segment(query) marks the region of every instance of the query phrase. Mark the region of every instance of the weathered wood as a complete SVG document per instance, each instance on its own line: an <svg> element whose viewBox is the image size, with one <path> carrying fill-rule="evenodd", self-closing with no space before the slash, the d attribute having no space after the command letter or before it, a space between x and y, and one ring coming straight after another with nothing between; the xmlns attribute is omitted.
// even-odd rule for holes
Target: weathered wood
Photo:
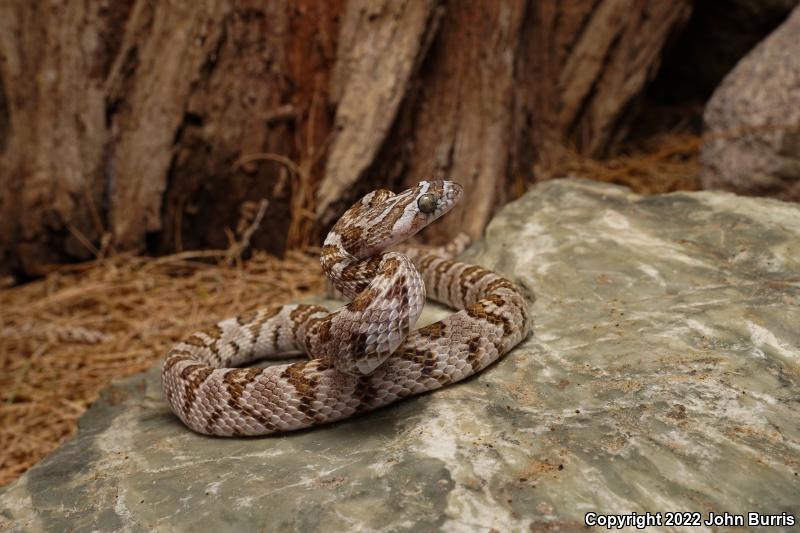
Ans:
<svg viewBox="0 0 800 533"><path fill-rule="evenodd" d="M230 8L225 2L212 1L204 3L180 2L136 3L127 25L121 48L105 84L110 88L107 98L114 103L114 112L108 113L109 133L118 137L116 141L109 144L108 175L109 185L109 225L117 245L125 249L142 247L146 233L159 231L162 227L162 203L173 158L174 141L187 109L187 100L196 84L206 79L203 70L225 35L224 19L230 15Z"/></svg>
<svg viewBox="0 0 800 533"><path fill-rule="evenodd" d="M427 177L448 176L464 184L469 194L464 205L427 233L437 242L463 230L478 238L494 211L533 181L547 177L547 160L567 143L585 154L602 154L624 128L631 109L657 67L664 43L687 17L691 0L402 0L273 1L229 0L151 2L146 0L47 3L7 0L0 8L0 270L36 274L47 263L101 255L111 248L159 251L227 245L236 228L246 227L254 205L266 198L269 207L251 246L275 252L317 242L335 219L358 195L377 187L400 188Z"/></svg>
<svg viewBox="0 0 800 533"><path fill-rule="evenodd" d="M228 244L227 229L236 229L244 203L269 199L269 208L259 231L254 235L252 246L278 254L286 248L306 244L313 221L313 175L321 174L320 154L330 133L331 117L326 105L330 72L335 53L336 19L340 4L333 2L266 2L247 0L224 20L225 33L208 59L202 76L186 99L184 119L178 130L164 213L164 229L159 235L159 250L164 251L183 248L224 247Z"/></svg>
<svg viewBox="0 0 800 533"><path fill-rule="evenodd" d="M121 2L109 8L110 2L56 4L51 2L1 2L0 7L0 82L7 107L0 110L7 118L0 160L0 255L5 272L11 269L35 273L41 264L72 258L87 258L104 229L101 212L107 184L104 166L105 109L104 92L105 77L113 47L104 45L112 38L109 27L117 16L126 17L131 3Z"/></svg>
<svg viewBox="0 0 800 533"><path fill-rule="evenodd" d="M691 10L691 1L633 0L545 0L531 5L523 34L522 49L519 55L518 84L534 88L518 94L519 133L513 167L519 173L532 158L535 180L551 178L550 169L567 147L588 155L600 156L624 133L634 105L660 64L660 54L670 36L682 28Z"/></svg>
<svg viewBox="0 0 800 533"><path fill-rule="evenodd" d="M443 18L440 32L421 72L419 94L415 102L404 111L416 115L405 120L411 126L403 136L409 138L413 144L407 152L403 180L407 186L422 176L448 176L462 184L467 192L463 203L438 225L439 236L433 238L440 241L464 231L474 238L480 237L494 209L507 202L510 177L508 170L509 146L512 140L515 61L519 43L519 32L525 16L525 2L517 0L494 1L488 0L465 4L454 0L447 3L447 16Z"/></svg>
<svg viewBox="0 0 800 533"><path fill-rule="evenodd" d="M603 0L597 5L584 29L580 34L560 73L559 86L562 90L559 120L560 130L573 140L582 152L600 156L614 140L614 133L619 131L620 122L626 118L626 110L641 93L647 81L655 75L660 62L660 54L669 36L686 22L691 11L691 3L687 0L666 1L662 0Z"/></svg>
<svg viewBox="0 0 800 533"><path fill-rule="evenodd" d="M408 88L399 110L395 111L398 81L375 74L375 65L401 59L407 68L422 49L404 41L401 47L374 46L386 40L386 32L419 33L421 16L411 29L397 30L407 24L400 13L380 7L379 25L358 22L369 18L363 10L346 10L343 28L358 27L355 46L344 30L337 61L348 66L344 92L355 97L337 109L337 137L330 155L317 209L323 228L360 194L376 186L405 186L427 176L448 176L464 184L468 192L465 203L427 233L440 242L462 230L478 238L495 209L523 191L526 184L539 178L534 168L545 167L549 152L569 143L585 154L602 154L625 124L628 110L655 71L668 36L682 26L691 10L689 0L497 1L457 2L443 1L436 36L419 70L399 86Z"/></svg>
<svg viewBox="0 0 800 533"><path fill-rule="evenodd" d="M366 169L373 163L395 120L401 103L408 93L409 80L423 57L436 28L438 19L435 0L407 0L399 2L392 0L351 0L345 9L332 82L332 99L337 105L335 123L336 135L332 143L317 197L317 214L323 225L330 225L342 211L343 203L352 200L352 187L361 179L375 182L374 177L365 176Z"/></svg>
<svg viewBox="0 0 800 533"><path fill-rule="evenodd" d="M310 175L322 168L312 152L323 145L330 131L330 113L325 104L341 2L234 0L150 2L146 0L46 3L13 0L0 4L0 118L0 222L0 270L36 275L46 263L88 258L103 253L103 243L116 248L161 251L184 247L225 246L228 242L227 228L236 228L244 202L265 198L271 201L261 232L253 238L254 246L281 253L294 226L313 223L313 199L298 203L296 189L312 190ZM255 156L276 153L304 172L305 183L284 165Z"/></svg>

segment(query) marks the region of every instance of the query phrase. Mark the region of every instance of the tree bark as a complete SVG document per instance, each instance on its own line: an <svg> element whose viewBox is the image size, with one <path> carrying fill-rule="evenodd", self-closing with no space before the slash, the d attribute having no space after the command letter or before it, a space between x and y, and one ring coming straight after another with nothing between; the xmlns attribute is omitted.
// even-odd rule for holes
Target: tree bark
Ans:
<svg viewBox="0 0 800 533"><path fill-rule="evenodd" d="M63 260L65 256L86 257L88 243L97 242L103 230L102 209L107 180L104 173L105 119L104 91L105 75L118 46L109 29L120 18L127 18L131 4L120 2L109 12L109 5L73 3L62 6L51 3L25 2L3 2L0 6L0 79L6 107L0 110L7 124L0 143L3 149L0 161L0 252L4 268L35 273L41 264Z"/></svg>
<svg viewBox="0 0 800 533"><path fill-rule="evenodd" d="M263 198L270 204L251 245L274 252L316 243L342 211L360 195L376 187L401 188L428 177L449 177L464 184L468 192L465 204L429 232L435 242L464 230L477 238L497 208L546 175L547 162L566 143L587 154L601 155L624 129L633 106L657 68L667 38L686 21L690 0L381 0L293 1L227 0L152 2L141 0L48 3L8 0L0 5L0 270L35 275L48 263L90 258L113 249L156 252L227 245Z"/></svg>
<svg viewBox="0 0 800 533"><path fill-rule="evenodd" d="M426 176L450 176L466 186L467 200L441 223L433 237L441 242L462 230L478 238L494 211L511 197L520 195L526 184L538 178L533 168L545 169L552 152L569 143L583 153L602 155L625 123L628 110L655 72L667 37L685 22L690 12L689 1L638 0L573 0L444 2L437 10L429 3L410 31L402 32L418 36L414 42L404 41L405 48L374 46L378 36L388 34L409 15L389 0L371 12L380 14L378 21L361 11L347 10L342 28L358 27L356 45L344 30L337 65L348 65L336 117L337 140L332 147L321 187L317 213L323 226L330 224L357 195L377 186L409 185ZM404 66L415 65L429 38L423 29L438 30L429 51L412 79L375 76L375 65L404 59ZM398 112L398 88L406 93ZM362 117L380 117L374 123ZM385 123L396 116L389 129ZM412 3L406 9L422 7Z"/></svg>
<svg viewBox="0 0 800 533"><path fill-rule="evenodd" d="M228 238L225 228L234 228L241 217L240 206L248 200L269 199L270 208L253 245L278 253L283 250L293 225L310 224L312 207L293 200L295 188L303 185L288 165L261 156L277 153L289 162L301 162L329 133L330 112L324 104L335 47L340 2L233 0L150 2L146 0L49 3L16 1L0 4L0 84L8 126L0 131L3 156L0 168L0 248L4 269L35 276L49 263L100 255L103 241L119 249L162 251L185 247L226 246Z"/></svg>

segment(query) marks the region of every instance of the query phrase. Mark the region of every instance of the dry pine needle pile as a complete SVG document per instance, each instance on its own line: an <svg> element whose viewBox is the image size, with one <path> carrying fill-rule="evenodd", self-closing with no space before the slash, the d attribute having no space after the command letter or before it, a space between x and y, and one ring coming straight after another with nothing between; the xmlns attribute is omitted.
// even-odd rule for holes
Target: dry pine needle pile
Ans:
<svg viewBox="0 0 800 533"><path fill-rule="evenodd" d="M703 139L697 135L676 132L653 136L641 141L637 147L628 154L622 153L600 160L578 154L575 150L564 149L551 155L548 163L541 173L554 177L575 176L626 186L640 194L657 194L685 190L697 190L701 188L698 177L699 171L699 154Z"/></svg>
<svg viewBox="0 0 800 533"><path fill-rule="evenodd" d="M98 262L64 268L42 280L0 291L0 447L0 486L9 483L75 433L78 418L111 380L145 370L161 359L172 343L192 332L230 316L275 303L286 303L323 290L324 286L317 253L290 252L283 261L259 252L249 260L230 266L222 260L227 252L188 252L155 259L121 255Z"/></svg>

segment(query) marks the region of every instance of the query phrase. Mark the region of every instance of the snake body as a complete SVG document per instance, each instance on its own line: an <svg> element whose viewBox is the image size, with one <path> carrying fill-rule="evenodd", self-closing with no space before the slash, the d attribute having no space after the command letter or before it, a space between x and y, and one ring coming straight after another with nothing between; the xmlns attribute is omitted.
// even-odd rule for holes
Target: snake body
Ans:
<svg viewBox="0 0 800 533"><path fill-rule="evenodd" d="M322 249L321 264L335 287L352 301L333 313L317 305L294 304L265 308L243 316L229 318L176 344L169 352L162 367L162 389L172 410L190 429L203 434L223 436L253 436L295 430L331 422L384 406L405 397L440 388L479 372L516 346L529 332L526 302L513 282L482 267L452 259L465 245L464 240L436 249L403 248L399 251L387 251L451 209L462 198L462 187L450 181L425 181L399 194L384 190L370 192L347 211L328 234ZM459 310L443 320L411 332L427 296ZM258 359L282 357L304 351L310 359L266 368L236 368Z"/></svg>

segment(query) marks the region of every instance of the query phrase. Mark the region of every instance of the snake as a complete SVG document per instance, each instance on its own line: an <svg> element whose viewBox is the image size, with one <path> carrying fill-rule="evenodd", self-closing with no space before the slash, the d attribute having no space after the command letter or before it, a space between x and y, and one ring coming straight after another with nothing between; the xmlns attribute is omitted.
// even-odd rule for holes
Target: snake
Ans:
<svg viewBox="0 0 800 533"><path fill-rule="evenodd" d="M350 301L335 312L318 305L303 303L269 306L218 322L179 341L168 351L161 370L162 391L171 409L189 429L201 434L232 437L258 436L309 428L355 416L412 396L453 384L485 369L521 342L530 333L527 303L516 283L484 267L455 259L469 243L463 234L445 246L411 246L403 242L459 204L465 189L451 180L429 180L396 194L386 189L372 191L353 204L332 227L321 248L321 267L335 289ZM413 330L427 297L451 307L455 311L444 319ZM258 360L284 358L305 353L306 358L262 368L245 366Z"/></svg>

